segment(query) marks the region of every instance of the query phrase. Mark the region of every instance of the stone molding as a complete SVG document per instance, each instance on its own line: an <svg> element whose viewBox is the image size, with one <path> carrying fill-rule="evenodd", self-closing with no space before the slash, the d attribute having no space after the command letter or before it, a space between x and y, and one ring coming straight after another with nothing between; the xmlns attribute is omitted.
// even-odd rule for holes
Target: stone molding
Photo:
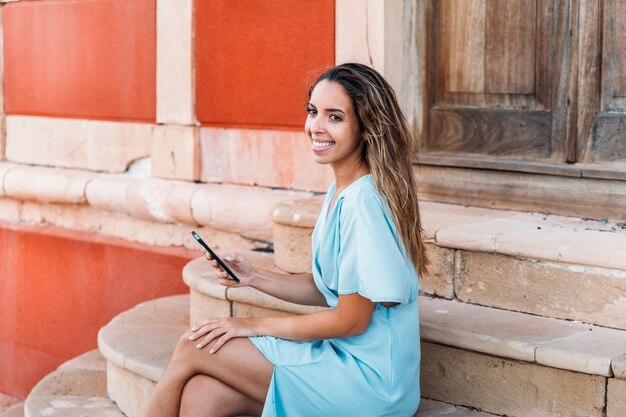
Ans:
<svg viewBox="0 0 626 417"><path fill-rule="evenodd" d="M156 125L153 129L151 157L152 169L152 175L156 177L168 179L176 179L192 181L198 181L200 178L200 157L199 128L191 126L165 125Z"/></svg>
<svg viewBox="0 0 626 417"><path fill-rule="evenodd" d="M272 241L272 215L275 205L283 201L311 197L312 193L286 190L274 190L265 188L222 184L200 184L188 182L153 178L138 178L128 174L113 175L66 169L39 167L0 161L0 196L2 201L0 217L3 221L54 222L61 227L106 229L117 224L139 223L147 220L145 233L153 233L148 229L157 228L159 223L171 228L179 224L206 227L231 234L235 233L247 238L267 242ZM16 209L11 201L17 202L20 206ZM19 218L4 218L10 214Z"/></svg>
<svg viewBox="0 0 626 417"><path fill-rule="evenodd" d="M142 123L99 121L60 118L10 115L6 117L6 159L13 162L29 164L117 173L125 172L131 162L150 155L152 132L153 125Z"/></svg>

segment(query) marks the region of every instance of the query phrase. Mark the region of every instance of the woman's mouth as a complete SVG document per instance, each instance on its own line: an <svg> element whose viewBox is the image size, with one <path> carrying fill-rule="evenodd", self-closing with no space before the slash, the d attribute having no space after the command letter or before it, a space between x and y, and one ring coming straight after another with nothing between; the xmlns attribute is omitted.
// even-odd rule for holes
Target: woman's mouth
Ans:
<svg viewBox="0 0 626 417"><path fill-rule="evenodd" d="M313 140L312 143L312 147L313 151L317 152L321 152L333 146L336 143L333 141L319 141Z"/></svg>

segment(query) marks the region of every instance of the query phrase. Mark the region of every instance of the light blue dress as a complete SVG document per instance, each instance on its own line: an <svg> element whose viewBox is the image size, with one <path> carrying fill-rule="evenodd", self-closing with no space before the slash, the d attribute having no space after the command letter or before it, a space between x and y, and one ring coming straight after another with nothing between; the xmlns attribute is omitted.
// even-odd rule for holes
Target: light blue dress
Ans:
<svg viewBox="0 0 626 417"><path fill-rule="evenodd" d="M338 196L332 211L328 213L329 204L335 192L335 183L330 186L312 236L313 260L312 270L315 283L331 308L337 305L338 295L357 293L376 302L400 302L396 306L389 308L376 304L371 323L363 334L350 337L304 342L286 340L273 337L251 337L250 339L275 367L265 404L263 417L358 417L413 416L418 407L420 398L419 378L420 344L418 306L418 285L416 272L404 249L386 203L374 186L371 175L367 174L351 183Z"/></svg>

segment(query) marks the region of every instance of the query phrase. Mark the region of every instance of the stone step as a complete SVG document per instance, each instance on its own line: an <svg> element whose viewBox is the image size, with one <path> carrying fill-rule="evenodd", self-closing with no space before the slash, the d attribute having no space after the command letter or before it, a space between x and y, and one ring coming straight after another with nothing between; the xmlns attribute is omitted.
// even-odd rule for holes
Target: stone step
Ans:
<svg viewBox="0 0 626 417"><path fill-rule="evenodd" d="M533 213L479 208L429 202L421 202L420 206L431 265L429 273L420 277L420 287L423 294L549 317L577 320L594 324L626 330L626 223ZM321 207L322 197L283 203L274 210L274 243L276 263L281 269L290 272L302 272L311 270L311 233Z"/></svg>
<svg viewBox="0 0 626 417"><path fill-rule="evenodd" d="M96 349L67 362L41 380L33 389L24 404L24 416L29 417L47 417L51 416L78 417L92 416L97 417L125 417L107 395L106 390L106 362L102 356Z"/></svg>
<svg viewBox="0 0 626 417"><path fill-rule="evenodd" d="M24 402L20 402L18 403L13 405L9 407L2 412L0 412L0 417L24 417Z"/></svg>
<svg viewBox="0 0 626 417"><path fill-rule="evenodd" d="M558 412L563 416L605 416L601 410L608 409L608 417L619 417L618 410L626 408L626 331L572 321L550 318L460 302L453 300L420 296L420 323L422 335L422 392L425 397L476 408L496 414L512 416L552 415ZM220 314L230 310L232 316L258 316L300 314L320 310L313 307L305 307L284 302L249 288L225 288L219 285L201 257L188 263L183 271L184 279L192 290L190 300L191 316L203 317L204 313L211 312L212 305L222 305Z"/></svg>
<svg viewBox="0 0 626 417"><path fill-rule="evenodd" d="M188 322L180 326L181 320L185 318L188 307L188 296L173 296L159 299L144 303L118 316L110 323L102 329L99 335L99 347L108 361L108 368L107 382L109 395L126 415L130 417L139 416L143 406L151 394L157 381L161 377L181 334L188 328ZM424 398L416 417L488 417L493 415L471 409Z"/></svg>

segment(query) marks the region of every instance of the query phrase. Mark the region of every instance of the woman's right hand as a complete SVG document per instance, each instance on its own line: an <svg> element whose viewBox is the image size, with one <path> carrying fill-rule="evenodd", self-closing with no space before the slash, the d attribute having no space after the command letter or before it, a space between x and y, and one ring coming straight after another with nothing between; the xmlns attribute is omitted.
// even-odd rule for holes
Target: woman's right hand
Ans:
<svg viewBox="0 0 626 417"><path fill-rule="evenodd" d="M246 258L239 254L218 253L218 255L222 260L240 280L239 284L231 278L219 265L217 261L208 253L206 253L205 258L209 261L211 266L215 269L219 284L229 287L241 287L250 285L254 274L254 269L251 264Z"/></svg>

